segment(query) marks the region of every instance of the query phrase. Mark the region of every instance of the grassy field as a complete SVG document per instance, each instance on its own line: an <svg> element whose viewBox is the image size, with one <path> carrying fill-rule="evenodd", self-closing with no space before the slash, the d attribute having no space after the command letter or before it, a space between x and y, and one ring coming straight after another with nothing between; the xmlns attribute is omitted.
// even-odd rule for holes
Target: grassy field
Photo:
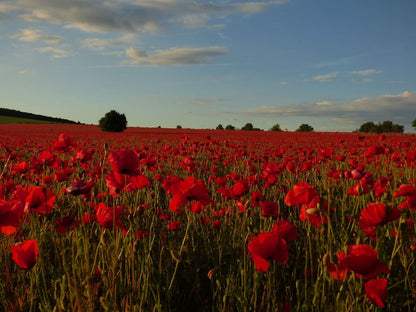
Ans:
<svg viewBox="0 0 416 312"><path fill-rule="evenodd" d="M55 122L51 122L40 120L32 119L22 118L7 116L1 116L0 114L0 124L8 124L23 123L28 124L26 123L33 124L55 124Z"/></svg>

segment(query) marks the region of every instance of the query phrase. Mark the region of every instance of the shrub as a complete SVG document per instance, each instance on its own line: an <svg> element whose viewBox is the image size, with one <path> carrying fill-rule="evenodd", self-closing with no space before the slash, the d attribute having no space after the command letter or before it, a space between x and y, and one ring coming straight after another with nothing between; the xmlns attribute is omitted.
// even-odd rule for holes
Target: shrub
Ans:
<svg viewBox="0 0 416 312"><path fill-rule="evenodd" d="M114 110L109 111L111 112L106 113L104 117L102 117L99 121L99 126L102 131L109 132L120 132L124 131L127 127L127 120L124 114L121 114Z"/></svg>

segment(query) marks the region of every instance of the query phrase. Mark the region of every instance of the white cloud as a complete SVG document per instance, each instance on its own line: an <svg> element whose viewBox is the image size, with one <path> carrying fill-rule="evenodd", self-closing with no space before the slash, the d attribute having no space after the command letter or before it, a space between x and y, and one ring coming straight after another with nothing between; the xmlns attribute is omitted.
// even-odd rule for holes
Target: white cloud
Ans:
<svg viewBox="0 0 416 312"><path fill-rule="evenodd" d="M332 102L330 101L323 100L325 101L316 102L316 105L321 106L327 106L332 104Z"/></svg>
<svg viewBox="0 0 416 312"><path fill-rule="evenodd" d="M340 72L332 72L330 73L324 74L322 75L314 76L312 79L316 81L324 82L329 81L337 77L339 73Z"/></svg>
<svg viewBox="0 0 416 312"><path fill-rule="evenodd" d="M354 75L363 76L367 76L377 74L379 74L383 72L382 70L368 69L364 70L354 71L349 72Z"/></svg>
<svg viewBox="0 0 416 312"><path fill-rule="evenodd" d="M131 59L126 61L126 63L131 64L160 65L176 65L199 64L206 64L211 62L216 57L226 54L229 50L225 47L215 46L210 47L188 48L171 48L167 50L156 50L154 54L148 55L144 50L137 50L132 47L126 48L126 55Z"/></svg>
<svg viewBox="0 0 416 312"><path fill-rule="evenodd" d="M60 48L49 46L47 47L39 48L38 51L42 53L52 53L51 58L64 58L73 55L74 53L73 51L62 49L64 48Z"/></svg>
<svg viewBox="0 0 416 312"><path fill-rule="evenodd" d="M269 7L273 5L279 5L288 2L288 1L283 0L281 1L272 1L254 2L236 3L232 6L237 9L239 12L247 14L254 14L259 13L265 10Z"/></svg>
<svg viewBox="0 0 416 312"><path fill-rule="evenodd" d="M292 116L296 117L300 116L305 117L326 117L332 119L342 120L358 124L369 120L378 121L391 120L396 123L401 122L407 123L413 118L416 105L416 92L406 91L400 94L384 95L376 97L363 97L347 103L334 103L330 101L322 101L315 103L300 103L291 105L271 106L262 106L243 112L250 115L269 117L277 116L286 117Z"/></svg>
<svg viewBox="0 0 416 312"><path fill-rule="evenodd" d="M57 43L62 40L63 40L63 37L59 36L46 35L42 35L41 31L40 30L32 29L21 29L19 33L13 35L12 37L17 39L20 41L34 42L35 41L43 41L47 43Z"/></svg>
<svg viewBox="0 0 416 312"><path fill-rule="evenodd" d="M117 47L121 45L130 45L135 42L136 35L132 34L127 34L125 35L118 37L120 38L111 39L89 38L82 41L82 45L87 48L93 50L97 50L99 51L104 50L109 47Z"/></svg>

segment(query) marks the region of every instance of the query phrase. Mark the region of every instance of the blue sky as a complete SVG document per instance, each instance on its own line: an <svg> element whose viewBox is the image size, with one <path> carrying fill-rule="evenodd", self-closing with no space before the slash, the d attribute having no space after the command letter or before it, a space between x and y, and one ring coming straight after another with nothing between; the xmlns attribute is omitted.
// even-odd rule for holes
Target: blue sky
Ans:
<svg viewBox="0 0 416 312"><path fill-rule="evenodd" d="M126 115L129 126L164 127L214 128L220 123L224 126L231 124L238 128L249 122L265 131L278 122L282 129L295 130L301 123L308 123L317 131L352 131L365 122L390 120L405 126L405 131L412 132L411 123L416 117L416 0L290 0L262 1L224 0L220 1L162 0L18 0L12 1L0 0L0 79L1 107L5 107L95 124L109 110L114 109Z"/></svg>

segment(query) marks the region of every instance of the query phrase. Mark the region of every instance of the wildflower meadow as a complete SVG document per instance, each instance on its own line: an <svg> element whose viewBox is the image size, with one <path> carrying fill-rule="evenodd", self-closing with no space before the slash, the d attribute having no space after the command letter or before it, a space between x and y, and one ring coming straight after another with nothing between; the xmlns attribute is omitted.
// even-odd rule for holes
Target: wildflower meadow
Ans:
<svg viewBox="0 0 416 312"><path fill-rule="evenodd" d="M129 128L124 133L102 133L97 126L46 124L40 125L0 125L0 310L5 311L374 311L416 311L416 138L414 134L386 135L350 133L288 132Z"/></svg>

